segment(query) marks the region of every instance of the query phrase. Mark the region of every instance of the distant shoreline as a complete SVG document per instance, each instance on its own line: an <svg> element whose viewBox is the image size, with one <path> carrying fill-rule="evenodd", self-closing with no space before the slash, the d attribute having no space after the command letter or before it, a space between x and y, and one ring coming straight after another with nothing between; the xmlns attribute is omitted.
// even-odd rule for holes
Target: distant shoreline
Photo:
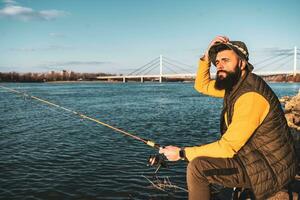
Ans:
<svg viewBox="0 0 300 200"><path fill-rule="evenodd" d="M0 84L3 83L41 83L50 84L54 84L58 83L65 84L86 83L107 83L111 84L124 83L121 81L104 81L94 80L90 81L86 80L84 81L47 81L43 82L31 81L33 82L28 81L24 82L18 81L6 81L0 82ZM161 83L194 83L194 81L164 81ZM270 81L266 80L267 83L300 83L300 82L286 81ZM138 81L129 81L125 83L141 83L139 84L148 83L155 83L159 84L159 82L157 81L146 81L142 83Z"/></svg>
<svg viewBox="0 0 300 200"><path fill-rule="evenodd" d="M105 79L101 80L97 79L96 75L91 76L90 74L85 74L85 77L81 78L69 78L69 79L65 76L59 76L55 78L54 77L46 78L38 77L40 78L28 77L19 80L20 76L16 75L16 78L10 76L3 78L0 77L0 82L8 82L13 83L11 82L26 83L120 83L124 82L131 83L143 83L141 82L150 83L160 83L158 78L131 78L130 77L124 78L109 78L109 76L105 76ZM286 75L282 74L276 75L261 76L266 82L273 83L296 83L300 82L300 74L298 73L294 76L290 74ZM173 82L190 83L195 81L195 77L185 77L167 78L163 77L162 82L166 83Z"/></svg>

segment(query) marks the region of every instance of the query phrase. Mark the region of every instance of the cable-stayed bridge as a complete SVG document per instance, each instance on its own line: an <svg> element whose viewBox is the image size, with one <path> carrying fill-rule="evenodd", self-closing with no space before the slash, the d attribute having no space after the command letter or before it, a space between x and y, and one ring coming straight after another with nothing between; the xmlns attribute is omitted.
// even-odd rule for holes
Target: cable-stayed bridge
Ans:
<svg viewBox="0 0 300 200"><path fill-rule="evenodd" d="M142 82L147 81L157 81L162 82L165 80L169 81L184 80L195 80L196 74L197 66L189 65L177 60L169 58L165 56L160 55L160 56L135 69L129 73L125 75L113 76L101 76L97 77L98 80L117 81L121 81L126 82L131 80L134 81L138 81ZM300 51L296 47L293 49L288 49L276 50L274 54L259 61L260 62L252 63L254 66L254 73L263 76L280 75L284 75L288 76L291 75L296 76L296 74L300 72L297 71L297 60L299 60ZM212 76L214 79L215 73L215 68L212 71ZM288 67L290 70L285 69Z"/></svg>
<svg viewBox="0 0 300 200"><path fill-rule="evenodd" d="M160 56L148 62L144 65L137 68L133 71L127 74L128 75L112 76L101 76L97 77L97 79L102 80L117 80L125 82L129 80L140 80L141 82L148 81L157 81L161 82L164 80L169 79L167 80L174 79L194 79L195 77L195 66L188 65L176 60L160 55Z"/></svg>

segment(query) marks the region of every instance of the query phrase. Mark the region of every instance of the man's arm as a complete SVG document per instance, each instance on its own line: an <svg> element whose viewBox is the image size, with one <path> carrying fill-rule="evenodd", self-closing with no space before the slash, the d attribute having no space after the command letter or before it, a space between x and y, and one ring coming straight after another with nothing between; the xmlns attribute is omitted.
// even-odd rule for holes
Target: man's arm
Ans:
<svg viewBox="0 0 300 200"><path fill-rule="evenodd" d="M215 82L215 80L211 80L210 75L210 63L207 59L203 58L201 58L199 62L199 65L196 78L195 81L194 88L199 92L208 95L216 97L224 98L225 90L218 90L214 88Z"/></svg>
<svg viewBox="0 0 300 200"><path fill-rule="evenodd" d="M215 80L211 80L210 75L210 59L208 53L210 48L218 42L225 43L229 41L229 38L225 36L217 36L212 40L207 49L204 55L200 60L197 74L194 87L198 92L211 96L223 98L225 93L225 90L218 90L214 88L215 82Z"/></svg>
<svg viewBox="0 0 300 200"><path fill-rule="evenodd" d="M227 130L221 138L221 139L215 142L206 145L193 147L186 147L185 152L186 158L190 161L197 157L201 156L205 156L219 158L230 158L234 156L243 146L251 136L260 124L262 123L269 111L269 104L265 98L259 94L255 92L248 92L241 96L236 102L234 106L234 111L232 121Z"/></svg>

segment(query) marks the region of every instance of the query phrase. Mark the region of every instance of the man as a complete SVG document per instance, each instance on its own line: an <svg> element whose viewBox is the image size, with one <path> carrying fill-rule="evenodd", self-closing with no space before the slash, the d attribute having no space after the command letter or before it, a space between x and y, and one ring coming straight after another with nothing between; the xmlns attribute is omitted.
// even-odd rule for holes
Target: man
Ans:
<svg viewBox="0 0 300 200"><path fill-rule="evenodd" d="M210 199L210 195L209 184L213 183L222 185L228 187L237 187L248 188L252 190L257 200L262 199L266 199L273 195L284 187L295 177L296 171L296 156L292 138L282 109L277 97L268 85L258 76L252 73L253 67L248 61L248 51L246 46L243 42L237 41L230 41L227 37L219 36L212 41L203 57L199 60L199 67L195 83L195 89L204 94L224 99L223 108L221 115L221 136L218 141L208 144L200 146L180 148L175 146L168 146L159 151L171 161L176 161L180 159L185 159L189 161L187 169L187 181L190 200L200 199L205 200ZM211 80L209 71L211 61L217 68L216 80Z"/></svg>

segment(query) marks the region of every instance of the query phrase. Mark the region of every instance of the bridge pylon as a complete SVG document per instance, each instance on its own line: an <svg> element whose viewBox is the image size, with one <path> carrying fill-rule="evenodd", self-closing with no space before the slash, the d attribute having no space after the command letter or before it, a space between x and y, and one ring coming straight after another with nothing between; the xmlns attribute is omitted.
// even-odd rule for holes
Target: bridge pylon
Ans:
<svg viewBox="0 0 300 200"><path fill-rule="evenodd" d="M295 45L294 50L294 65L293 76L295 77L297 73L297 48Z"/></svg>
<svg viewBox="0 0 300 200"><path fill-rule="evenodd" d="M160 66L159 64L160 68L160 71L159 82L162 83L163 69L163 57L164 56L160 55Z"/></svg>

